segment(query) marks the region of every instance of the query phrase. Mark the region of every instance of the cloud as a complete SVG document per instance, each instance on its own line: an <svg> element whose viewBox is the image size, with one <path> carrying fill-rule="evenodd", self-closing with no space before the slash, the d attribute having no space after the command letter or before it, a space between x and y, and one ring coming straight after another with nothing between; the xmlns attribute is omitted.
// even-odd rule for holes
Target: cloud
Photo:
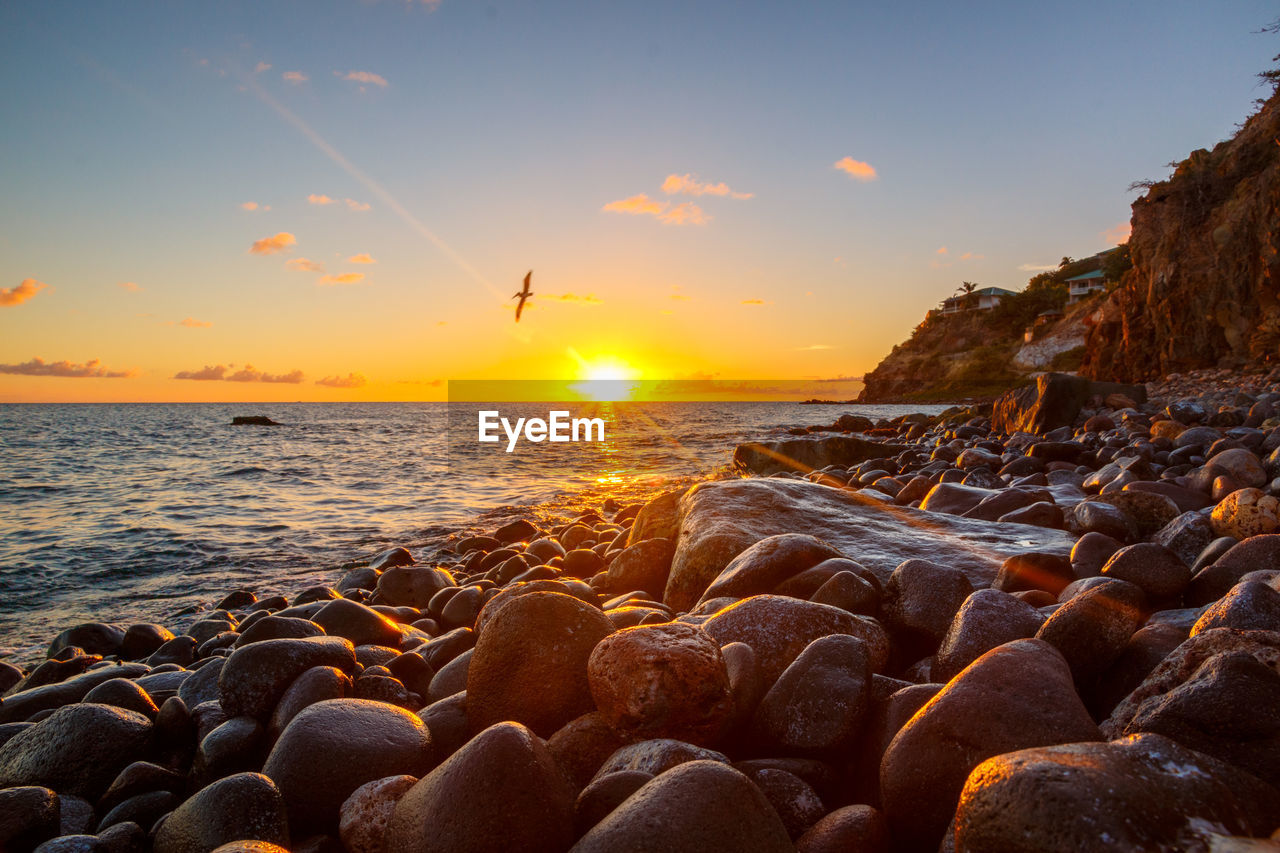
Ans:
<svg viewBox="0 0 1280 853"><path fill-rule="evenodd" d="M325 275L317 282L321 285L342 285L357 284L365 279L365 273L347 273L336 275Z"/></svg>
<svg viewBox="0 0 1280 853"><path fill-rule="evenodd" d="M976 253L970 252L965 252L960 256L960 260L980 260L984 259L984 255Z"/></svg>
<svg viewBox="0 0 1280 853"><path fill-rule="evenodd" d="M212 326L213 322L199 321L191 317L187 317L178 323L178 325L188 328L207 328Z"/></svg>
<svg viewBox="0 0 1280 853"><path fill-rule="evenodd" d="M876 180L878 176L876 169L867 162L855 160L851 157L847 156L835 162L834 168L848 173L853 179L864 182Z"/></svg>
<svg viewBox="0 0 1280 853"><path fill-rule="evenodd" d="M600 305L605 303L593 294L588 294L580 296L573 293L566 293L558 295L547 295L540 297L545 301L551 301L589 305Z"/></svg>
<svg viewBox="0 0 1280 853"><path fill-rule="evenodd" d="M1128 241L1130 237L1132 228L1130 222L1123 222L1115 225L1103 232L1100 236L1110 244L1117 245L1122 244Z"/></svg>
<svg viewBox="0 0 1280 853"><path fill-rule="evenodd" d="M15 287L8 289L0 288L0 306L10 307L19 305L27 301L49 286L44 283L28 277Z"/></svg>
<svg viewBox="0 0 1280 853"><path fill-rule="evenodd" d="M947 246L941 246L936 250L936 254L941 255L947 255L949 251Z"/></svg>
<svg viewBox="0 0 1280 853"><path fill-rule="evenodd" d="M830 350L835 348L835 346L823 344L813 344L803 347L796 347L797 351L809 351Z"/></svg>
<svg viewBox="0 0 1280 853"><path fill-rule="evenodd" d="M367 253L360 253L349 257L346 261L349 263L370 265L378 262Z"/></svg>
<svg viewBox="0 0 1280 853"><path fill-rule="evenodd" d="M695 225L703 225L710 221L711 217L705 214L699 206L691 202L683 202L670 209L658 216L659 221L665 224L684 225L688 224Z"/></svg>
<svg viewBox="0 0 1280 853"><path fill-rule="evenodd" d="M672 291L669 295L669 300L682 302L687 301L691 301L692 297L689 296L680 292L681 286L679 285L672 285Z"/></svg>
<svg viewBox="0 0 1280 853"><path fill-rule="evenodd" d="M385 88L388 84L387 80L378 74L366 71L353 71L348 72L342 79Z"/></svg>
<svg viewBox="0 0 1280 853"><path fill-rule="evenodd" d="M173 379L206 381L260 382L267 383L300 384L304 379L304 374L296 369L286 374L271 374L260 371L248 364L238 371L231 373L235 365L206 365L202 369L193 371L180 371L174 375Z"/></svg>
<svg viewBox="0 0 1280 853"><path fill-rule="evenodd" d="M755 194L732 191L726 183L709 184L700 182L691 174L687 173L683 175L669 174L662 184L662 191L667 194L676 194L725 196L740 200L751 199Z"/></svg>
<svg viewBox="0 0 1280 853"><path fill-rule="evenodd" d="M1018 270L1026 272L1040 272L1054 270L1060 268L1055 264L1045 264L1041 265L1028 263L1024 263L1017 267Z"/></svg>
<svg viewBox="0 0 1280 853"><path fill-rule="evenodd" d="M0 364L0 373L19 375L41 376L67 378L130 378L137 375L135 370L115 371L103 367L99 359L92 359L83 364L77 364L66 361L47 363L38 357L22 364Z"/></svg>
<svg viewBox="0 0 1280 853"><path fill-rule="evenodd" d="M668 203L651 200L644 192L628 198L608 203L603 206L602 211L640 215L650 215L659 216L668 208Z"/></svg>
<svg viewBox="0 0 1280 853"><path fill-rule="evenodd" d="M282 73L282 78L287 82L298 84L306 82L309 78L307 74L299 71L290 71Z"/></svg>
<svg viewBox="0 0 1280 853"><path fill-rule="evenodd" d="M360 202L350 198L345 198L344 200L347 206L352 210L358 212L364 212L371 209L371 204Z"/></svg>
<svg viewBox="0 0 1280 853"><path fill-rule="evenodd" d="M747 306L762 306L773 303L757 298L743 300L740 304Z"/></svg>
<svg viewBox="0 0 1280 853"><path fill-rule="evenodd" d="M248 211L254 211L259 208L259 204L253 201L249 201L243 203L240 205L241 209Z"/></svg>
<svg viewBox="0 0 1280 853"><path fill-rule="evenodd" d="M363 375L358 373L350 372L345 377L337 375L333 376L329 376L316 380L315 384L328 387L337 388L358 388L367 384L369 380Z"/></svg>
<svg viewBox="0 0 1280 853"><path fill-rule="evenodd" d="M261 73L270 70L272 67L272 65L263 61L259 61L256 65L254 69L254 73Z"/></svg>
<svg viewBox="0 0 1280 853"><path fill-rule="evenodd" d="M309 194L307 200L310 204L317 205L329 205L335 203L334 199L322 194Z"/></svg>
<svg viewBox="0 0 1280 853"><path fill-rule="evenodd" d="M129 281L117 283L117 286L123 290L130 293L136 293L140 292L144 289L135 282Z"/></svg>
<svg viewBox="0 0 1280 853"><path fill-rule="evenodd" d="M254 241L249 251L252 254L266 255L279 253L296 244L296 239L293 234L286 232L279 232L273 236Z"/></svg>
<svg viewBox="0 0 1280 853"><path fill-rule="evenodd" d="M289 270L312 273L324 273L324 267L322 263L304 258L294 258L286 261L285 265Z"/></svg>

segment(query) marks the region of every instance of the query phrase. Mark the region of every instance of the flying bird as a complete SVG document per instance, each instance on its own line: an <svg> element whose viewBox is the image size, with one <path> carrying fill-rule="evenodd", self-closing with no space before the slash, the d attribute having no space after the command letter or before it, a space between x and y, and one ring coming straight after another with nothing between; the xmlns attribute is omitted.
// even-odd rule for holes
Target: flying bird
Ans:
<svg viewBox="0 0 1280 853"><path fill-rule="evenodd" d="M516 310L515 319L519 323L522 311L528 298L533 295L530 286L532 271L529 271L524 278L523 283L523 290L515 294L512 298L519 300Z"/></svg>

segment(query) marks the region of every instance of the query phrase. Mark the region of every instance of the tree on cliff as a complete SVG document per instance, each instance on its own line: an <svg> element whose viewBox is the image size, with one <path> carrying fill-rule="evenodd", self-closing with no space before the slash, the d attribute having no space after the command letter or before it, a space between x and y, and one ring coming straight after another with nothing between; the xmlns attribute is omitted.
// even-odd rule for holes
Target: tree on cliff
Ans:
<svg viewBox="0 0 1280 853"><path fill-rule="evenodd" d="M963 294L966 309L974 307L976 300L975 292L980 286L976 283L965 281L957 288L956 294Z"/></svg>

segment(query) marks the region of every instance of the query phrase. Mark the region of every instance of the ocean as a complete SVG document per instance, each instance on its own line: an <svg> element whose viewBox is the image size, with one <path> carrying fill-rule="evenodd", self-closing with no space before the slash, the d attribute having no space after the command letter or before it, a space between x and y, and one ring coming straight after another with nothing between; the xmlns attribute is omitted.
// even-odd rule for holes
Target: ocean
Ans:
<svg viewBox="0 0 1280 853"><path fill-rule="evenodd" d="M33 660L58 630L83 621L172 623L174 614L193 605L211 605L226 592L243 586L263 595L337 582L341 565L398 545L427 557L454 532L489 530L519 515L550 525L614 499L623 505L697 479L730 475L731 452L740 441L779 436L788 427L829 423L846 411L876 418L943 408L746 402L731 403L496 404L504 417L546 417L549 409L568 408L575 415L602 416L608 424L604 442L521 444L509 454L506 442L477 442L477 411L488 406L435 403L157 404L0 404L0 659ZM267 415L281 426L231 426L237 415Z"/></svg>

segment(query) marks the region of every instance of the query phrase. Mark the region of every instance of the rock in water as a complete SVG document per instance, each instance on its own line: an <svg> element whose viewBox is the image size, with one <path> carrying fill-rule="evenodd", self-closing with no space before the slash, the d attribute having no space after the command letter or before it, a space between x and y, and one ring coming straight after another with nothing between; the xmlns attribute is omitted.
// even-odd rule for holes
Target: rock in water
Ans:
<svg viewBox="0 0 1280 853"><path fill-rule="evenodd" d="M232 425L248 425L269 426L282 425L266 416L259 415L253 416L233 416Z"/></svg>
<svg viewBox="0 0 1280 853"><path fill-rule="evenodd" d="M641 739L672 738L702 745L714 742L732 711L728 675L719 645L697 626L674 622L660 625L628 628L604 637L592 652L587 665L591 694L608 723L623 734Z"/></svg>
<svg viewBox="0 0 1280 853"><path fill-rule="evenodd" d="M692 761L669 770L644 785L595 826L572 848L573 853L641 853L645 851L698 851L702 853L774 853L785 853L794 850L784 824L759 788L740 772L717 761Z"/></svg>
<svg viewBox="0 0 1280 853"><path fill-rule="evenodd" d="M517 850L532 853L563 853L573 841L574 795L542 741L526 728L516 723L499 723L480 733L403 795L396 805L385 835L385 850L400 853L455 853L462 851Z"/></svg>
<svg viewBox="0 0 1280 853"><path fill-rule="evenodd" d="M61 708L45 719L23 730L0 746L0 788L36 785L94 801L103 793L122 769L135 760L147 758L152 744L152 724L148 718L136 712L99 704L79 703Z"/></svg>
<svg viewBox="0 0 1280 853"><path fill-rule="evenodd" d="M884 809L896 843L905 844L904 849L934 849L943 836L970 771L985 759L1018 749L1068 742L1100 740L1100 733L1074 690L1070 670L1059 652L1044 641L1032 639L1013 641L988 652L964 670L904 725L890 744L881 762L880 780Z"/></svg>
<svg viewBox="0 0 1280 853"><path fill-rule="evenodd" d="M155 833L154 853L191 853L195 851L210 851L228 842L248 840L264 841L287 847L289 838L285 806L280 793L270 779L260 773L240 773L219 780L203 788L163 819Z"/></svg>
<svg viewBox="0 0 1280 853"><path fill-rule="evenodd" d="M805 481L778 479L743 479L703 483L686 492L679 505L680 533L663 601L678 610L690 610L732 560L755 543L772 535L801 531L816 537L847 557L874 571L885 582L895 567L907 559L920 558L962 570L976 586L987 586L1005 558L1028 551L1069 554L1074 539L1064 532L1027 525L988 522L872 502L858 495Z"/></svg>
<svg viewBox="0 0 1280 853"><path fill-rule="evenodd" d="M884 443L853 436L798 437L779 441L741 444L734 449L733 465L742 471L762 476L783 472L804 474L833 465L848 468L867 460L894 457L906 448L902 445Z"/></svg>
<svg viewBox="0 0 1280 853"><path fill-rule="evenodd" d="M994 757L977 766L965 783L955 821L955 850L1013 853L1053 850L1092 851L1133 850L1207 850L1212 836L1226 833L1253 836L1271 833L1280 810L1280 794L1251 775L1160 736L1147 734L1105 743L1075 743L1022 750Z"/></svg>
<svg viewBox="0 0 1280 853"><path fill-rule="evenodd" d="M337 831L340 807L355 789L368 782L396 775L422 776L431 766L431 737L420 718L393 705L362 699L336 699L316 703L299 712L284 730L263 767L263 773L275 782L285 800L291 826L300 838L317 833L331 834Z"/></svg>
<svg viewBox="0 0 1280 853"><path fill-rule="evenodd" d="M516 721L547 737L568 722L593 708L586 665L595 645L613 630L612 623L600 610L569 595L552 592L535 592L512 598L483 625L467 673L467 709L474 732L504 721Z"/></svg>

